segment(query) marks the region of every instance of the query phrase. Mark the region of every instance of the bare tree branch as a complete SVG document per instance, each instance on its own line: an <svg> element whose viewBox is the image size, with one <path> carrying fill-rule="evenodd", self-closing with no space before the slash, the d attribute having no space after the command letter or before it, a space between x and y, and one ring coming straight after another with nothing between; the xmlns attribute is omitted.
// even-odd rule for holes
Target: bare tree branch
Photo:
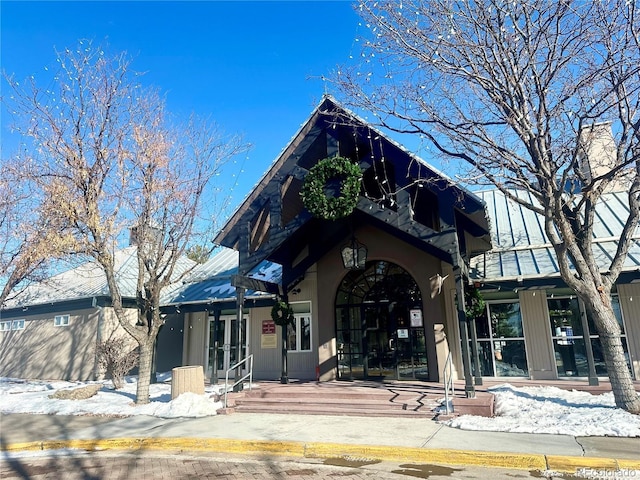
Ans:
<svg viewBox="0 0 640 480"><path fill-rule="evenodd" d="M619 407L640 413L640 401L635 394L620 342L620 330L611 308L610 293L622 269L638 226L640 154L640 25L636 3L622 0L595 2L530 0L506 3L498 0L410 0L399 3L362 0L356 8L369 30L359 42L363 47L359 65L340 68L332 78L351 107L373 112L382 127L422 135L446 158L459 160L469 168L461 177L473 185L493 185L508 198L544 217L545 232L555 251L563 280L583 299L605 346L605 359ZM610 265L603 271L597 263L593 245L595 208L604 193L613 189L628 191L630 212ZM530 193L518 196L517 190Z"/></svg>

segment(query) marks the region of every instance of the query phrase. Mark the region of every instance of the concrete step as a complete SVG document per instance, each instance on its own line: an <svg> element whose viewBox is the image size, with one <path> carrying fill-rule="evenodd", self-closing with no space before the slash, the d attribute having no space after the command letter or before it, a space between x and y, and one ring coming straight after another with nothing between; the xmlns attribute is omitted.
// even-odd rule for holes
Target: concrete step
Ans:
<svg viewBox="0 0 640 480"><path fill-rule="evenodd" d="M288 413L369 416L413 416L424 418L445 420L444 414L436 412L444 397L443 389L428 384L378 383L361 383L357 385L339 382L311 382L282 384L274 382L262 382L250 390L246 388L240 392L235 392L228 395L228 410L220 413L237 413L246 412L284 414ZM468 399L458 390L452 399L453 411L451 415L473 414L489 417L493 415L493 394L477 390L475 399Z"/></svg>
<svg viewBox="0 0 640 480"><path fill-rule="evenodd" d="M396 410L411 411L430 410L437 405L431 402L421 403L408 403L381 401L373 399L360 399L356 402L350 401L340 398L285 398L256 397L246 396L247 397L235 399L235 406L261 405L268 406L278 409L288 408L288 406L308 406L312 408L320 408L324 406L335 408L352 408L366 410L372 409L387 410Z"/></svg>
<svg viewBox="0 0 640 480"><path fill-rule="evenodd" d="M261 385L251 390L245 390L239 395L234 394L231 406L236 413L248 412L257 413L290 413L311 414L383 416L387 417L408 415L431 419L435 416L434 410L439 404L437 395L425 393L417 389L399 388L389 385L380 385L365 387L349 385L338 385L334 383L308 384L273 384Z"/></svg>
<svg viewBox="0 0 640 480"><path fill-rule="evenodd" d="M287 403L286 408L275 408L271 405L256 403L254 404L238 404L234 409L234 413L261 413L280 414L284 415L294 413L298 414L315 415L359 416L378 417L388 417L409 416L418 418L431 419L435 417L434 411L426 411L400 410L371 408L363 409L356 406L316 405L307 405L303 404L297 405Z"/></svg>
<svg viewBox="0 0 640 480"><path fill-rule="evenodd" d="M383 391L367 390L365 389L360 391L344 389L339 391L326 389L293 388L288 390L283 389L265 389L267 390L256 389L246 392L247 396L258 397L285 398L292 398L296 397L303 398L322 396L322 398L336 396L347 399L377 399L400 398L412 398L419 399L428 396L419 392L397 392L385 390Z"/></svg>

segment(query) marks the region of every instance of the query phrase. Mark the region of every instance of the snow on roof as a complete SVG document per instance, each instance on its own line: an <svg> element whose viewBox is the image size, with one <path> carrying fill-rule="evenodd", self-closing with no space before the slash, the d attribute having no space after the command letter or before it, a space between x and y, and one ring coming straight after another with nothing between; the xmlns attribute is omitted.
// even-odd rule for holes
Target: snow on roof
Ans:
<svg viewBox="0 0 640 480"><path fill-rule="evenodd" d="M109 296L109 290L104 272L100 266L94 261L89 261L77 267L55 275L41 282L31 284L11 298L5 302L4 308L8 309L29 306L54 303L101 296ZM114 252L114 264L117 280L122 296L126 298L135 298L138 274L137 247L132 246ZM195 262L183 256L176 265L176 271L178 275L193 266Z"/></svg>

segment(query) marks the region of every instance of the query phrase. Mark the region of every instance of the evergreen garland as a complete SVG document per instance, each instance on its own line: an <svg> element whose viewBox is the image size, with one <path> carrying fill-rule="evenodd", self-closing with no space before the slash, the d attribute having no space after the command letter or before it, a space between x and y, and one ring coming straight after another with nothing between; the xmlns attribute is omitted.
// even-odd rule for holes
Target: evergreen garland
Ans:
<svg viewBox="0 0 640 480"><path fill-rule="evenodd" d="M330 220L334 220L350 215L355 208L360 192L362 174L360 168L349 159L342 157L331 157L322 160L312 167L306 177L300 194L305 207L314 217ZM340 181L340 195L335 197L327 195L326 191L327 183L334 178Z"/></svg>
<svg viewBox="0 0 640 480"><path fill-rule="evenodd" d="M486 304L484 299L479 289L473 286L468 287L470 288L465 289L465 304L466 308L465 313L468 320L473 320L485 314L486 312Z"/></svg>

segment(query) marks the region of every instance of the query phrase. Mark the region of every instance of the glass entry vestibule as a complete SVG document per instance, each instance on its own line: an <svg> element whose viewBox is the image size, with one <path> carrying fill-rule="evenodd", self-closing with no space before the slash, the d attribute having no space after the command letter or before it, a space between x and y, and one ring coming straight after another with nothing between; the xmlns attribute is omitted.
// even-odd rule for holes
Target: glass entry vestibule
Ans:
<svg viewBox="0 0 640 480"><path fill-rule="evenodd" d="M339 287L336 298L336 335L338 350L338 377L342 379L428 379L425 332L422 314L422 297L416 282L406 271L397 265L383 261L367 262L365 270L353 271L347 274Z"/></svg>

